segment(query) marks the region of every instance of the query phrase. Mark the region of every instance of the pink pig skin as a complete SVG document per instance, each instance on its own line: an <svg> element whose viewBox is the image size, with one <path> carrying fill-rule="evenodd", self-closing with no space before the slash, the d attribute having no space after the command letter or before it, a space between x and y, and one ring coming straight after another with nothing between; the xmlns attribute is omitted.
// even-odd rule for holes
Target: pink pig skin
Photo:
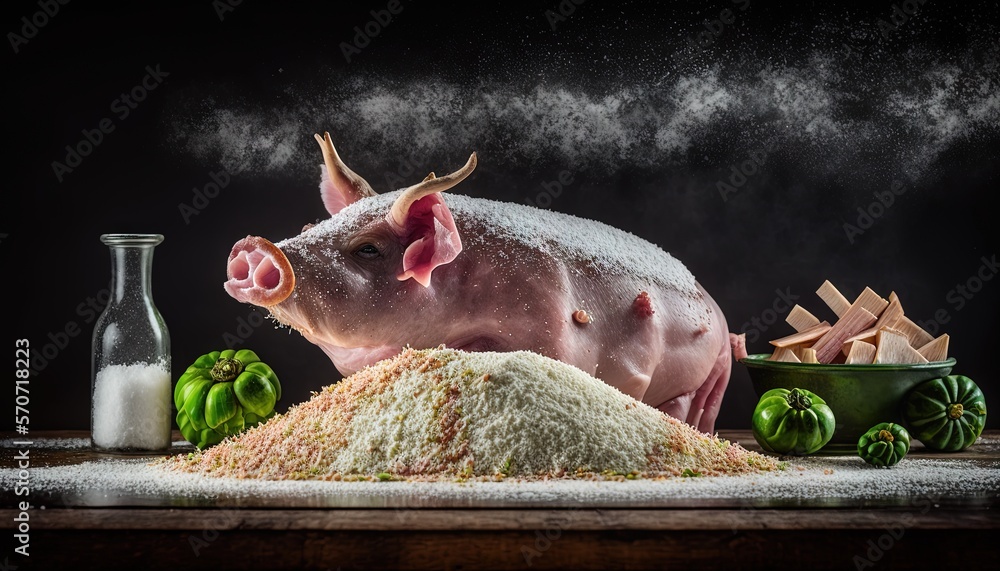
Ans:
<svg viewBox="0 0 1000 571"><path fill-rule="evenodd" d="M329 143L334 159L322 168L321 192L332 217L276 244L252 235L236 243L230 256L226 289L236 300L261 306L321 348L344 376L397 353L406 345L418 348L445 346L474 351L531 350L575 366L628 394L708 433L712 431L731 372L732 357L746 356L742 337L730 334L721 309L681 263L657 246L602 223L526 206L435 192L392 211L405 190L377 195L337 157ZM581 309L590 318L583 324L572 316Z"/></svg>

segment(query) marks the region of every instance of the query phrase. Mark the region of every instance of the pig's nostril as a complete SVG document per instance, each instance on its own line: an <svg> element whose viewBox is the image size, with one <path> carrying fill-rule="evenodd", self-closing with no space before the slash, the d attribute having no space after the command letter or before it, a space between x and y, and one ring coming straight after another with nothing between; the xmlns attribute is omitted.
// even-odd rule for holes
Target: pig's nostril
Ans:
<svg viewBox="0 0 1000 571"><path fill-rule="evenodd" d="M268 290L276 288L280 282L280 272L269 257L264 257L254 270L253 281L255 286Z"/></svg>
<svg viewBox="0 0 1000 571"><path fill-rule="evenodd" d="M236 257L229 262L229 272L232 279L243 281L248 278L250 269L246 252L240 252Z"/></svg>
<svg viewBox="0 0 1000 571"><path fill-rule="evenodd" d="M284 253L276 246L264 238L250 236L236 243L231 251L226 271L228 278L223 286L229 295L241 302L250 303L264 307L273 307L288 298L295 286L295 277L293 269Z"/></svg>

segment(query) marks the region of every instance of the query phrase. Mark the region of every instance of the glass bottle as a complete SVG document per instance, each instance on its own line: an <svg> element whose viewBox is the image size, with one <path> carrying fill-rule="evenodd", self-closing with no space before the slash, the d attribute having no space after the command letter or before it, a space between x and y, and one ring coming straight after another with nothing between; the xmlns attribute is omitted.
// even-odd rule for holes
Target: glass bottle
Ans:
<svg viewBox="0 0 1000 571"><path fill-rule="evenodd" d="M171 443L172 406L169 333L163 319L153 302L151 291L151 274L153 249L164 240L161 234L103 234L99 239L110 248L112 267L111 295L108 304L96 322L92 340L92 396L91 439L94 447L101 450L146 452L167 450Z"/></svg>

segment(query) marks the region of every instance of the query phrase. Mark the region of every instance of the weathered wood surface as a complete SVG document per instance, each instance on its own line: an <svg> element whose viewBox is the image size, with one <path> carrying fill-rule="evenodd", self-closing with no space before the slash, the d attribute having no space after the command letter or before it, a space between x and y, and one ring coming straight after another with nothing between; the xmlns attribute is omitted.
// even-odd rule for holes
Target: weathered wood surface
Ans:
<svg viewBox="0 0 1000 571"><path fill-rule="evenodd" d="M74 508L37 511L33 517L33 528L52 530L91 529L114 530L187 530L208 527L218 531L247 530L314 530L321 531L364 530L483 531L552 529L597 531L606 529L671 531L798 530L802 529L831 530L875 530L884 528L896 521L907 520L907 527L925 529L950 529L958 527L989 529L1000 529L1000 518L990 510L975 510L956 519L952 509L937 509L921 515L919 509L813 510L762 509L624 509L620 510L568 509L441 509L413 508L404 510L368 509L264 509L116 508L86 509ZM0 510L0 518L15 517L16 510Z"/></svg>
<svg viewBox="0 0 1000 571"><path fill-rule="evenodd" d="M995 556L995 530L967 530L958 535L937 530L903 529L897 540L886 530L846 530L835 533L813 530L715 532L626 530L582 531L550 529L529 531L468 531L432 532L419 530L386 532L356 531L338 532L263 530L217 533L200 531L131 531L115 533L85 531L40 531L33 536L34 553L30 559L9 559L21 569L170 570L318 570L530 569L605 570L610 569L703 570L824 570L873 569L938 570L959 568L963 560L987 567Z"/></svg>

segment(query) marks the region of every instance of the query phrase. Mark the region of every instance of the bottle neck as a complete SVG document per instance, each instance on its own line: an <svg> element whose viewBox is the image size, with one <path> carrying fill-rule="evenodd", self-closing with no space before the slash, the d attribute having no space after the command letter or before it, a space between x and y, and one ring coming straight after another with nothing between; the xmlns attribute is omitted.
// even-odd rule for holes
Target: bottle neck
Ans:
<svg viewBox="0 0 1000 571"><path fill-rule="evenodd" d="M153 245L114 245L110 246L113 269L111 303L120 303L127 300L147 300L151 298L151 277L153 250Z"/></svg>

